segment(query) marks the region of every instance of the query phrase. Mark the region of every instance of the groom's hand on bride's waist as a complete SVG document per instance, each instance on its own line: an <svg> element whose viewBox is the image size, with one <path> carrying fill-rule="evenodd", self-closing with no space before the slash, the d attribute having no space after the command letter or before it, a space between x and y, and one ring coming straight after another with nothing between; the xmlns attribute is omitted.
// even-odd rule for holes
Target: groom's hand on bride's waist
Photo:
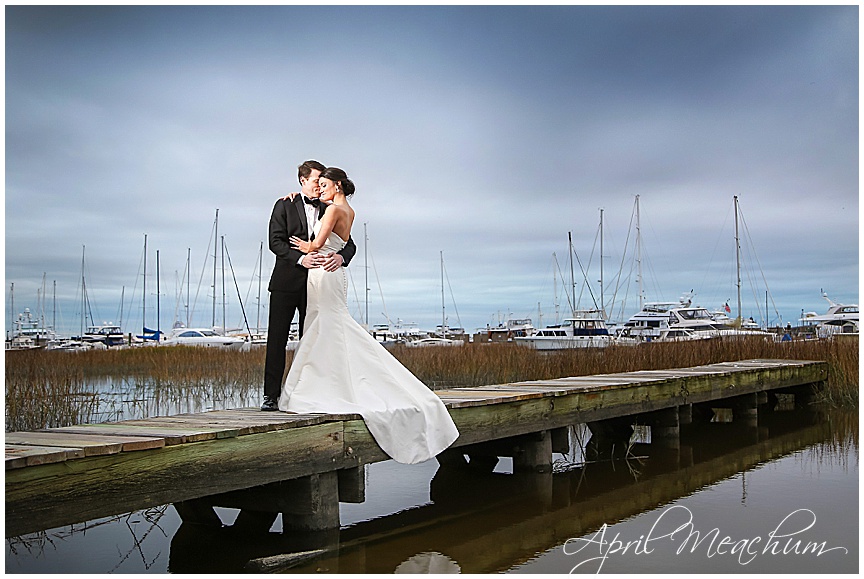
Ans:
<svg viewBox="0 0 864 579"><path fill-rule="evenodd" d="M344 262L343 258L340 254L336 253L331 253L326 255L320 266L328 272L332 272L336 271L341 268Z"/></svg>
<svg viewBox="0 0 864 579"><path fill-rule="evenodd" d="M301 264L308 269L311 269L321 267L324 262L324 256L317 253L311 253L304 256L301 260Z"/></svg>

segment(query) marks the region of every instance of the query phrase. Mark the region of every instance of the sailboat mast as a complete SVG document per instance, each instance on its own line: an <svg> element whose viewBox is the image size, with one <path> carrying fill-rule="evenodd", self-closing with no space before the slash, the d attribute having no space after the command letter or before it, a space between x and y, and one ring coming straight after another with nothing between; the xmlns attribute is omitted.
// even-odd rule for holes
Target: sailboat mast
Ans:
<svg viewBox="0 0 864 579"><path fill-rule="evenodd" d="M84 333L84 324L86 312L86 285L84 273L85 257L86 246L82 246L82 310L81 325L80 336L83 337Z"/></svg>
<svg viewBox="0 0 864 579"><path fill-rule="evenodd" d="M441 328L442 338L446 337L445 327L446 327L445 303L444 282L444 268L443 251L440 252L441 278L441 284L442 306L442 326Z"/></svg>
<svg viewBox="0 0 864 579"><path fill-rule="evenodd" d="M364 253L365 291L365 321L368 330L371 327L369 317L369 293L370 289L368 279L368 244L367 223L364 222Z"/></svg>
<svg viewBox="0 0 864 579"><path fill-rule="evenodd" d="M53 301L52 322L52 330L56 330L56 279L53 282Z"/></svg>
<svg viewBox="0 0 864 579"><path fill-rule="evenodd" d="M571 283L571 292L572 296L571 307L571 317L575 317L575 310L576 306L575 295L575 281L573 263L573 255L572 232L568 232L569 254L570 271Z"/></svg>
<svg viewBox="0 0 864 579"><path fill-rule="evenodd" d="M45 325L45 314L46 284L46 280L47 272L43 272L43 276L41 294L41 298L39 299L40 315L40 328L44 329Z"/></svg>
<svg viewBox="0 0 864 579"><path fill-rule="evenodd" d="M142 336L146 336L146 300L147 260L147 233L144 236L144 253L143 280L142 303Z"/></svg>
<svg viewBox="0 0 864 579"><path fill-rule="evenodd" d="M213 249L214 247L213 262L213 282L212 287L213 291L212 312L212 327L216 327L216 279L217 257L217 252L216 245L218 238L218 214L219 210L217 207L214 225L214 242Z"/></svg>
<svg viewBox="0 0 864 579"><path fill-rule="evenodd" d="M191 248L187 248L187 270L186 274L187 284L187 290L186 313L186 328L190 327L190 289L191 267Z"/></svg>
<svg viewBox="0 0 864 579"><path fill-rule="evenodd" d="M222 257L222 299L223 297L222 306L222 311L223 315L222 324L222 335L225 335L226 329L226 302L225 279L225 247L224 236L221 237Z"/></svg>
<svg viewBox="0 0 864 579"><path fill-rule="evenodd" d="M161 325L160 320L161 316L160 307L161 303L160 296L160 253L158 249L156 251L156 264L157 298L157 341L161 339Z"/></svg>
<svg viewBox="0 0 864 579"><path fill-rule="evenodd" d="M641 234L640 211L639 202L640 196L636 195L635 205L636 209L636 256L638 272L637 274L638 280L639 304L640 312L643 308L644 297L642 267L642 253Z"/></svg>
<svg viewBox="0 0 864 579"><path fill-rule="evenodd" d="M738 215L738 197L737 194L734 198L735 222L736 261L736 275L737 297L737 322L739 326L742 320L742 309L741 286L740 261L740 245Z"/></svg>
<svg viewBox="0 0 864 579"><path fill-rule="evenodd" d="M605 309L604 289L603 266L603 249L604 251L603 242L603 213L604 211L601 207L600 212L600 281L599 279L600 287L600 299L601 314L604 320L607 320Z"/></svg>
<svg viewBox="0 0 864 579"><path fill-rule="evenodd" d="M257 313L256 326L256 333L260 333L260 320L261 298L262 271L263 253L263 241L261 241L259 248L259 260L258 283Z"/></svg>

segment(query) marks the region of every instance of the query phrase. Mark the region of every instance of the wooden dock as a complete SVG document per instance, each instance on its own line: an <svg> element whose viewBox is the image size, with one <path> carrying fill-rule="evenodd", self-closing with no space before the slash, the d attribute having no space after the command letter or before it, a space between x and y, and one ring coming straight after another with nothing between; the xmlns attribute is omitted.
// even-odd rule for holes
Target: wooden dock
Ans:
<svg viewBox="0 0 864 579"><path fill-rule="evenodd" d="M184 519L212 520L213 511L199 508L206 504L283 513L283 524L313 530L339 527L338 502L363 502L364 493L363 465L389 458L377 446L359 415L265 413L255 407L6 434L6 537L173 502ZM568 426L587 422L597 437L626 435L629 424L650 424L653 441L676 444L680 424L701 417L711 406L733 408L737 420L758 421L756 410L776 393L791 392L803 401L828 376L825 362L774 360L750 360L687 368L578 377L436 391L443 400L461 433L457 442L438 458L442 464L465 464L474 468L497 461L498 456L513 456L514 470L543 471L551 467L552 453L566 451ZM201 503L201 499L217 495L221 501ZM254 487L260 492L243 492Z"/></svg>

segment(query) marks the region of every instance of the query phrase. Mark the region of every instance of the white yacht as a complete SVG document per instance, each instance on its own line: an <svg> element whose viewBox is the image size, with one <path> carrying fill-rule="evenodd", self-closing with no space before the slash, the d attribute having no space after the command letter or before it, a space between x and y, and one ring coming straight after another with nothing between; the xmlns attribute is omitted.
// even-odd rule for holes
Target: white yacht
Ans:
<svg viewBox="0 0 864 579"><path fill-rule="evenodd" d="M203 328L182 328L175 328L167 338L160 343L165 346L180 345L206 347L215 347L233 349L241 349L248 343L242 338L217 334L214 330Z"/></svg>
<svg viewBox="0 0 864 579"><path fill-rule="evenodd" d="M618 335L618 341L622 343L633 343L653 341L661 338L661 336L668 337L668 332L670 320L670 312L677 308L689 308L692 303L692 298L691 294L685 294L676 302L648 302L644 304L641 310L630 318L623 326Z"/></svg>
<svg viewBox="0 0 864 579"><path fill-rule="evenodd" d="M123 345L125 342L125 337L120 327L112 324L105 324L101 325L88 326L84 334L80 337L80 341L87 343L99 342L109 347L112 346Z"/></svg>
<svg viewBox="0 0 864 579"><path fill-rule="evenodd" d="M33 315L29 308L25 308L23 312L18 314L17 318L13 322L13 329L11 338L7 336L6 349L33 349L43 347L48 342L57 338L56 334L53 329L45 327Z"/></svg>
<svg viewBox="0 0 864 579"><path fill-rule="evenodd" d="M404 343L405 346L413 348L420 347L451 346L463 346L465 342L459 339L453 339L434 337L426 337L417 339L409 340Z"/></svg>
<svg viewBox="0 0 864 579"><path fill-rule="evenodd" d="M814 312L808 312L799 320L805 323L816 325L817 337L822 338L832 337L836 334L859 334L859 304L840 304L833 301L824 292L822 296L829 304L829 309L825 314L819 315Z"/></svg>
<svg viewBox="0 0 864 579"><path fill-rule="evenodd" d="M600 310L582 310L573 312L573 317L565 319L563 324L543 328L536 331L531 336L518 336L513 339L515 343L541 350L555 350L579 348L596 348L608 346L612 341L612 337L609 332Z"/></svg>

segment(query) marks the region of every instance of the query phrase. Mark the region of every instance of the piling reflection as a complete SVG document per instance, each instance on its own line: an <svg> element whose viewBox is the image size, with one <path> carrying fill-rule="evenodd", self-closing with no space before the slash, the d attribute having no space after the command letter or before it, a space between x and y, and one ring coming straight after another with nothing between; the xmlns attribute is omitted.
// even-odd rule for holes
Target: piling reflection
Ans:
<svg viewBox="0 0 864 579"><path fill-rule="evenodd" d="M750 420L721 423L694 422L682 430L681 444L675 446L637 442L618 450L625 458L585 453L586 462L551 473L501 473L488 469L441 465L431 482L431 504L330 531L308 532L272 532L277 514L242 510L232 526L183 523L171 540L168 571L184 573L267 571L366 573L417 572L452 572L485 573L503 571L594 529L647 511L769 461L831 437L831 422L813 412L798 409L789 412L760 414L758 424Z"/></svg>

